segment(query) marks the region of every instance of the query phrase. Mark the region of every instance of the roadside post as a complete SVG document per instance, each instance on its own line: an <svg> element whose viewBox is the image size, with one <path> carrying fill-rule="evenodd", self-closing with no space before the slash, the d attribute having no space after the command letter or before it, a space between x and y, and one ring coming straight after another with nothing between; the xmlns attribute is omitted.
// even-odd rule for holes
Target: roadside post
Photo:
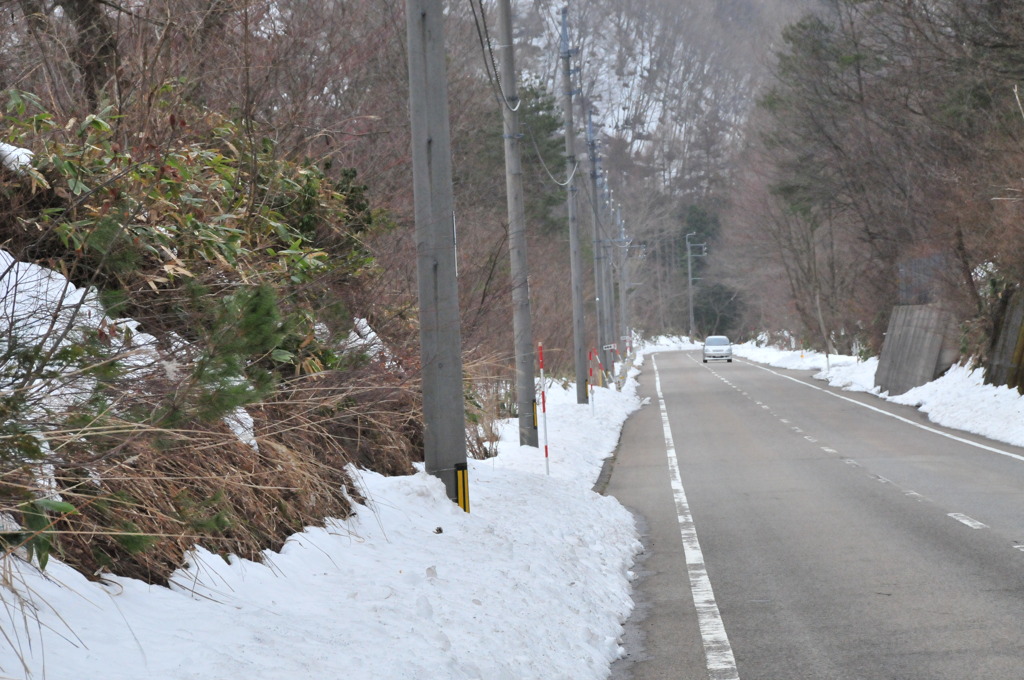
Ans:
<svg viewBox="0 0 1024 680"><path fill-rule="evenodd" d="M543 444L546 470L546 474L550 475L548 436L546 408L546 388L544 362L543 345L539 341L538 346L539 366L541 390L541 412L543 424Z"/></svg>
<svg viewBox="0 0 1024 680"><path fill-rule="evenodd" d="M454 465L457 495L457 503L466 513L470 513L468 474L468 466L466 462L461 462Z"/></svg>

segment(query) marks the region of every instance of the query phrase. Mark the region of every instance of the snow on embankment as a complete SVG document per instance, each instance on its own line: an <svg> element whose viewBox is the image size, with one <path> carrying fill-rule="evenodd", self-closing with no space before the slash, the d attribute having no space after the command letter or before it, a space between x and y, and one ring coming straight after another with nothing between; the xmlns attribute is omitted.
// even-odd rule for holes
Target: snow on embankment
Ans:
<svg viewBox="0 0 1024 680"><path fill-rule="evenodd" d="M621 392L599 387L593 405L576 405L574 388L548 385L550 476L540 449L518 444L516 420L503 421L497 458L470 461L471 514L448 501L442 482L422 472L408 477L388 477L352 470L365 499L353 516L293 535L279 552L265 551L263 563L195 549L166 589L110 574L94 582L53 557L44 574L34 565L8 557L0 604L9 615L0 649L0 677L129 680L141 677L209 679L235 677L263 680L297 677L329 677L339 669L351 680L404 677L462 680L545 678L604 679L621 653L622 623L630 613L630 568L641 547L632 515L616 501L590 490L604 459L613 453L623 421L639 404L634 380ZM93 292L74 286L56 272L18 262L4 253L8 284L15 291L8 318L18 316L37 339L45 336L47 314L56 312L73 328L91 329L106 320ZM142 367L159 361L155 347L142 332L117 345ZM381 348L369 327L359 323L351 342L368 353Z"/></svg>
<svg viewBox="0 0 1024 680"><path fill-rule="evenodd" d="M62 361L60 351L93 340L99 332L104 338L106 360L116 360L124 378L141 382L155 372L171 377L178 371L178 365L158 349L157 338L139 330L139 324L131 319L111 319L106 315L95 289L77 286L57 271L31 263L19 261L0 248L0 344L12 359L0 367L0 391L8 391L28 380L26 402L29 410L19 415L27 420L51 423L68 409L90 397L96 383L74 359ZM240 407L224 420L242 441L255 446L251 417ZM30 356L37 349L54 358L36 378L18 357ZM40 427L40 436L45 438L44 428Z"/></svg>

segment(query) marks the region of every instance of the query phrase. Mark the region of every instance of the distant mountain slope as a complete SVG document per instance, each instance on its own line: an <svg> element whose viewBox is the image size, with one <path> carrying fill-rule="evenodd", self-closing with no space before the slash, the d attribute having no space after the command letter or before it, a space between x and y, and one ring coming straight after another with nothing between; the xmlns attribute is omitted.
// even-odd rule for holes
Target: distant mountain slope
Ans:
<svg viewBox="0 0 1024 680"><path fill-rule="evenodd" d="M782 27L815 4L812 0L729 0L679 3L675 0L601 0L568 4L573 45L580 50L577 64L582 95L593 103L598 125L622 141L622 149L631 153L654 154L660 161L685 167L693 154L706 155L708 144L729 146L736 140L736 130L746 118L770 62L768 57ZM559 14L566 3L549 0L534 0L517 4L517 27L523 43L521 64L523 69L537 74L547 83L557 83ZM680 177L679 168L669 176Z"/></svg>

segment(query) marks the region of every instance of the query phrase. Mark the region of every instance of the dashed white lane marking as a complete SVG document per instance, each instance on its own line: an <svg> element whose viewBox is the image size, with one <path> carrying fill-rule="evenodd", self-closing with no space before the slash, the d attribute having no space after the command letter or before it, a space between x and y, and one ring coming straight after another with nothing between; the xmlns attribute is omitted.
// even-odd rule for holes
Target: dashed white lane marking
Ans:
<svg viewBox="0 0 1024 680"><path fill-rule="evenodd" d="M824 392L834 397L844 400L925 430L971 446L1023 461L1024 457L1013 453L967 440L915 422L889 412L834 393L751 362L746 362L755 367L762 369L810 388ZM898 489L907 497L919 501L928 500L925 496L914 491L902 488L891 480L880 475L870 473L871 477L880 483L893 486ZM948 516L974 529L986 529L990 526L961 513L948 513ZM790 420L780 417L779 422L790 426L791 431L800 434L804 433L798 426L792 425ZM842 461L852 467L861 468L860 464L852 459L847 458ZM821 446L822 452L838 455L838 451L829 447ZM770 411L770 406L759 401L751 399L758 405ZM1014 548L1024 552L1024 544L1015 544ZM810 436L804 436L807 441L817 443L816 439ZM719 378L731 386L733 384ZM743 396L749 396L745 391Z"/></svg>
<svg viewBox="0 0 1024 680"><path fill-rule="evenodd" d="M771 373L775 375L797 383L805 387L816 390L861 407L892 418L922 430L974 447L1024 462L1024 456L966 439L922 424L887 411L844 396L823 388L812 385L791 376L785 375L769 368L752 362L744 362L749 365Z"/></svg>
<svg viewBox="0 0 1024 680"><path fill-rule="evenodd" d="M948 516L956 520L973 529L985 529L989 528L987 525L968 516L961 513L948 513Z"/></svg>
<svg viewBox="0 0 1024 680"><path fill-rule="evenodd" d="M974 442L923 425L886 411L834 393L758 365L751 363L752 365L810 388L824 392L833 396L896 419L919 428L948 438L953 440L1019 460L1024 461L1024 456L1022 456ZM880 483L893 486L898 489L907 497L919 501L926 501L926 497L912 490L904 489L888 478L875 474L869 475ZM948 516L974 529L986 529L990 526L961 513L948 513ZM803 434L803 430L792 424L788 419L778 418L781 422L790 426L791 431L798 434ZM853 459L844 459L844 462L852 467L863 467ZM832 454L839 454L835 449L822 446L821 451ZM756 405L760 406L764 409L770 410L770 406L762 402L754 400ZM816 444L817 440L810 436L803 436L808 441ZM1024 553L1024 544L1013 546Z"/></svg>
<svg viewBox="0 0 1024 680"><path fill-rule="evenodd" d="M914 491L900 487L900 485L885 477L877 474L869 473L869 476L880 483L892 486L899 490L904 496L920 501L925 501L926 497ZM859 464L851 459L846 459L845 462L850 465L856 467L860 467Z"/></svg>
<svg viewBox="0 0 1024 680"><path fill-rule="evenodd" d="M710 680L739 680L735 659L712 588L681 478L678 457L675 449L655 356L652 358L656 390L660 408L672 486L693 599L695 604Z"/></svg>
<svg viewBox="0 0 1024 680"><path fill-rule="evenodd" d="M909 489L904 489L891 480L880 475L869 473L870 477L883 484L890 485L901 491L907 497L921 502L928 500L925 496ZM791 431L797 434L805 433L801 428L793 424L791 420L779 416L778 421L788 426ZM842 458L843 462L849 466L856 468L864 467L854 459ZM829 454L838 455L839 453L836 449L826 446L820 446L821 451ZM771 409L768 405L749 396L746 392L742 392L743 396L748 396L755 404L767 409ZM810 435L805 434L802 438L811 443L818 443L818 439ZM720 376L717 377L731 386L733 385ZM1024 545L1019 548L1024 552Z"/></svg>

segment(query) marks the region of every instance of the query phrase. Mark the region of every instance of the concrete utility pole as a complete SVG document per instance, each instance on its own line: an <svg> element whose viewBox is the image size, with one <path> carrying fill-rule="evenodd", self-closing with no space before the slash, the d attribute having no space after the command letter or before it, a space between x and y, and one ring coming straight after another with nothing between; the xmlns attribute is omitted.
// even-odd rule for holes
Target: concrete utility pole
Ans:
<svg viewBox="0 0 1024 680"><path fill-rule="evenodd" d="M603 315L605 322L604 336L608 345L617 347L618 343L615 330L616 323L615 304L614 239L611 231L614 217L613 196L608 179L608 175L605 171L601 176L602 198L602 205L604 209L604 219L602 223L602 260L604 269L603 278L604 289L602 293L603 308ZM606 352L605 365L609 371L614 371L615 351L609 348Z"/></svg>
<svg viewBox="0 0 1024 680"><path fill-rule="evenodd" d="M616 216L619 228L619 235L617 241L620 248L619 287L619 306L621 331L620 340L622 345L621 353L625 356L628 352L631 342L631 332L629 326L628 304L629 288L629 257L630 239L626 236L625 223L621 214L621 206L618 206Z"/></svg>
<svg viewBox="0 0 1024 680"><path fill-rule="evenodd" d="M690 237L695 236L696 232L687 233L685 238L687 257L688 279L688 297L689 319L689 336L691 341L693 341L695 328L694 317L693 290L692 257L693 257L692 250L695 247L700 248L701 252L696 256L703 256L705 253L704 249L707 244L691 244Z"/></svg>
<svg viewBox="0 0 1024 680"><path fill-rule="evenodd" d="M570 265L575 373L577 404L589 403L587 352L585 340L585 324L581 253L577 207L577 191L574 178L578 166L575 149L575 131L573 109L573 96L571 60L572 52L569 39L568 6L561 10L562 23L561 44L563 98L563 111L566 131L565 142L567 185L567 206L570 252Z"/></svg>
<svg viewBox="0 0 1024 680"><path fill-rule="evenodd" d="M521 169L521 138L518 111L521 102L517 93L513 43L511 0L499 0L499 42L498 51L501 69L500 75L504 124L504 138L509 226L509 244L511 263L514 345L516 372L516 382L520 443L524 445L538 446L538 437L534 413L536 387L534 374L535 351L533 346L525 213Z"/></svg>
<svg viewBox="0 0 1024 680"><path fill-rule="evenodd" d="M450 499L461 503L460 487L456 477L457 467L465 474L466 446L460 323L453 226L454 208L443 18L443 3L432 0L406 0L414 199L416 232L423 401L425 428L424 438L426 471L442 479Z"/></svg>
<svg viewBox="0 0 1024 680"><path fill-rule="evenodd" d="M597 144L593 130L592 110L588 110L587 137L591 170L592 216L593 230L594 267L598 344L598 349L602 364L607 368L612 367L608 361L609 351L604 349L610 342L607 333L606 306L607 300L604 243L601 226L601 211L600 168L597 150Z"/></svg>

